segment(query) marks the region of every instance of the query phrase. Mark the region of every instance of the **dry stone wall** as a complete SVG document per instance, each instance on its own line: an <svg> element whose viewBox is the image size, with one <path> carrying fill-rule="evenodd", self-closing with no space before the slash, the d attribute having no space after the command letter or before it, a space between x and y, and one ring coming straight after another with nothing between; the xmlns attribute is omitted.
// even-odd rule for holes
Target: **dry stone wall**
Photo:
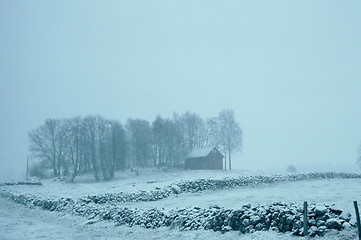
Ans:
<svg viewBox="0 0 361 240"><path fill-rule="evenodd" d="M262 183L268 183L286 181L294 181L308 179L341 178L361 178L359 174L333 173L313 173L309 174L241 177L237 178L228 178L219 180L201 179L194 181L181 181L162 189L158 188L149 192L107 194L96 196L88 196L75 200L71 198L45 199L29 194L21 194L2 189L0 192L0 196L10 199L17 203L30 207L39 207L45 210L64 212L82 216L88 219L88 225L100 220L108 220L120 225L138 225L148 228L155 228L166 226L185 230L210 229L223 232L232 231L239 231L243 233L251 233L255 231L263 231L270 230L282 232L291 232L295 235L303 236L303 207L295 204L276 203L266 206L258 206L244 205L237 209L227 209L216 206L202 209L198 207L165 211L157 209L131 209L117 206L115 202L148 201L153 201L184 192L196 192L204 190L214 190L233 187L256 185ZM322 236L330 229L340 230L355 227L350 221L352 215L332 206L317 207L311 204L308 213L308 219L309 235L312 237L317 235Z"/></svg>

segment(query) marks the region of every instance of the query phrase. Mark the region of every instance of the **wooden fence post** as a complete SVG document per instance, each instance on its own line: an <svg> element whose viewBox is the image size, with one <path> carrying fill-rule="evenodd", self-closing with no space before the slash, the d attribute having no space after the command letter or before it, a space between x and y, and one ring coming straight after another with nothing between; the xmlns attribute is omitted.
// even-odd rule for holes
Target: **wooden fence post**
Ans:
<svg viewBox="0 0 361 240"><path fill-rule="evenodd" d="M353 201L355 209L357 224L358 232L359 240L361 240L361 233L360 218L359 211L357 203L357 201Z"/></svg>
<svg viewBox="0 0 361 240"><path fill-rule="evenodd" d="M308 216L307 201L305 201L303 207L303 218L304 232L304 236L307 236L308 234Z"/></svg>

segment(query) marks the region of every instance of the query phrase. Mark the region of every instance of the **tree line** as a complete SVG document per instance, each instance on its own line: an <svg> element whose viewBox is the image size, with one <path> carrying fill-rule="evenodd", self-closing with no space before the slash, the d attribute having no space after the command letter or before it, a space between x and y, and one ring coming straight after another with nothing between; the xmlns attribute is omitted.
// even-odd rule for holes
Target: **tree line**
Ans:
<svg viewBox="0 0 361 240"><path fill-rule="evenodd" d="M29 149L32 156L37 159L38 165L47 170L51 170L52 175L56 177L63 176L70 176L71 181L80 174L92 172L97 181L101 179L108 180L113 178L114 172L131 168L137 170L141 167L182 167L186 156L195 148L215 146L226 155L225 162L228 157L228 166L231 170L231 154L242 149L242 131L239 124L235 119L233 110L226 109L220 112L218 116L208 119L201 118L198 114L187 112L181 115L175 113L172 118L163 118L159 115L152 123L142 119L128 119L124 127L119 121L106 119L101 116L90 115L85 117L76 117L68 119L48 119L40 126L29 132L30 145Z"/></svg>

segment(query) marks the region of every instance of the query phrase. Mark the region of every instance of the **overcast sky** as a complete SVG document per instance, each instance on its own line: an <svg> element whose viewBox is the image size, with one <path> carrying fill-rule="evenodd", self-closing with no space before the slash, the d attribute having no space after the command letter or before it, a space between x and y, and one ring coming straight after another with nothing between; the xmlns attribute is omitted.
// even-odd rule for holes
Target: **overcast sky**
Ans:
<svg viewBox="0 0 361 240"><path fill-rule="evenodd" d="M238 168L284 168L291 163L297 167L310 166L315 168L328 164L335 169L344 166L357 170L355 164L361 137L361 6L360 0L340 1L284 1L195 0L177 1L162 0L148 1L48 1L2 0L0 4L0 108L1 112L0 155L1 169L0 173L3 177L18 172L24 173L28 151L28 132L42 124L48 118L69 118L77 115L98 114L111 119L118 119L124 124L127 118L143 118L152 122L158 114L164 117L171 117L173 112L182 113L188 110L199 114L205 118L215 116L224 108L232 108L244 132L243 153L234 158L234 166Z"/></svg>

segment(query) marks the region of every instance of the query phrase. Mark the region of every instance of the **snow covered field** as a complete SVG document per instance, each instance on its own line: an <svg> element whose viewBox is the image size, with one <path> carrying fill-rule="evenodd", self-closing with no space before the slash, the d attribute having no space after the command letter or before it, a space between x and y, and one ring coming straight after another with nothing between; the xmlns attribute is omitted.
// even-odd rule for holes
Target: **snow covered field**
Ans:
<svg viewBox="0 0 361 240"><path fill-rule="evenodd" d="M163 227L149 230L140 227L114 226L113 222L101 221L87 226L85 218L57 212L51 212L38 209L30 209L14 203L7 199L0 198L0 239L144 239L146 235L148 239L236 239L304 239L300 237L295 237L288 233L277 233L271 231L242 235L234 231L223 234L209 230L185 231ZM117 203L118 206L144 209L155 208L168 210L193 206L205 208L211 205L216 205L227 208L238 209L244 204L261 205L270 204L274 202L299 203L306 201L320 205L325 204L335 204L338 208L351 213L354 217L352 201L357 200L361 203L361 179L322 179L320 180L306 180L294 182L281 182L269 184L262 184L251 187L239 187L216 190L209 190L192 193L185 193L170 196L161 200L149 202L125 202ZM226 177L248 176L255 173L237 170L233 171L144 171L138 176L131 172L119 173L113 181L95 183L90 176L81 177L74 183L68 183L58 180L44 180L42 186L2 186L1 188L12 192L32 194L43 197L62 198L70 197L74 199L87 195L120 192L136 192L140 190L152 190L156 187L164 187L181 180L195 180L200 178L211 179L220 179ZM343 232L332 231L324 237L318 239L353 239L356 233L355 229L341 231Z"/></svg>
<svg viewBox="0 0 361 240"><path fill-rule="evenodd" d="M161 188L182 180L211 179L221 179L227 177L233 177L271 174L266 172L259 172L240 170L225 171L221 170L168 170L167 171L161 170L147 169L142 171L137 176L134 172L128 171L116 173L114 179L111 181L102 181L96 182L93 175L81 176L75 179L74 183L67 183L58 179L42 180L43 186L12 186L10 190L22 193L29 193L46 197L53 197L57 198L64 197L69 197L76 198L88 195L96 195L108 193L125 192L136 192L141 190L148 191L155 189L157 187Z"/></svg>
<svg viewBox="0 0 361 240"><path fill-rule="evenodd" d="M268 205L274 202L297 203L300 205L306 200L310 203L335 205L344 210L353 213L353 205L352 201L356 200L361 203L361 179L323 179L321 180L307 180L295 182L285 182L269 184L264 184L254 187L239 187L214 191L210 190L194 193L183 193L178 195L174 195L164 199L154 202L150 202L118 203L122 206L142 208L151 208L155 207L168 209L183 208L194 206L205 208L212 205L217 205L224 208L237 209L241 208L243 204L260 205Z"/></svg>

